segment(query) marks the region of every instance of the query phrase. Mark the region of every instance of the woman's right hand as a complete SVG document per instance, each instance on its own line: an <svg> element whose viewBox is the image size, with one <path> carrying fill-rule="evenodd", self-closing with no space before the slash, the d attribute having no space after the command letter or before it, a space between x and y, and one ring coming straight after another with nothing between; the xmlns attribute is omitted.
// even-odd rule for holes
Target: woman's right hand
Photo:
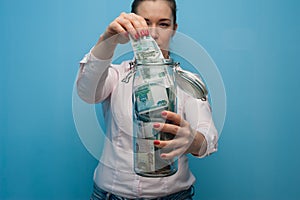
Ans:
<svg viewBox="0 0 300 200"><path fill-rule="evenodd" d="M142 17L136 14L132 13L125 13L123 12L115 19L111 22L105 31L101 36L92 51L93 55L101 59L107 59L112 57L115 48L117 44L122 44L126 43L130 40L129 35L134 39L138 39L140 37L149 35L148 26L146 20Z"/></svg>
<svg viewBox="0 0 300 200"><path fill-rule="evenodd" d="M141 36L144 36L149 35L148 26L145 19L142 17L133 13L123 13L110 23L103 35L104 40L109 38L113 36L117 36L113 39L114 44L123 44L128 42L129 38L128 34L130 34L132 38L137 39Z"/></svg>

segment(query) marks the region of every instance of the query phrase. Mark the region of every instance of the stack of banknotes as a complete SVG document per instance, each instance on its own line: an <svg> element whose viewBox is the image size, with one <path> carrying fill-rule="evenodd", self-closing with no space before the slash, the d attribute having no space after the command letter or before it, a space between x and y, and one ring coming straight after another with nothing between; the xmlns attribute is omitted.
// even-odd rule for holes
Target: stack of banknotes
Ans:
<svg viewBox="0 0 300 200"><path fill-rule="evenodd" d="M171 72L169 66L162 64L164 59L163 55L159 47L155 41L151 36L144 36L137 40L131 39L131 43L133 48L135 59L142 66L136 68L133 88L134 102L134 108L135 154L135 168L140 174L147 173L147 174L151 173L155 174L165 172L167 174L170 167L171 161L163 160L160 157L161 150L154 147L153 140L157 139L162 140L167 140L172 139L172 135L158 131L153 128L153 123L159 122L163 123L166 121L161 116L161 112L164 110L168 110L175 111L176 107L176 95L174 89L174 84Z"/></svg>

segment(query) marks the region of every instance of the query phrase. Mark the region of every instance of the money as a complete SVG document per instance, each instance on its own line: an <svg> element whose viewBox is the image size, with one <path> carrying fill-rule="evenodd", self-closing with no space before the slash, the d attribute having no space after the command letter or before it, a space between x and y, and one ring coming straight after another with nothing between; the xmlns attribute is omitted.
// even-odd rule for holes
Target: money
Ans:
<svg viewBox="0 0 300 200"><path fill-rule="evenodd" d="M137 88L135 92L136 104L136 111L140 114L142 114L146 112L152 112L159 109L167 107L169 103L169 101L167 93L166 88L161 86L155 83L152 83L148 84L142 85Z"/></svg>
<svg viewBox="0 0 300 200"><path fill-rule="evenodd" d="M164 58L162 53L159 47L154 39L150 36L144 36L136 40L132 38L131 39L131 45L132 45L135 57L135 59L143 63L155 63L162 62L162 61Z"/></svg>
<svg viewBox="0 0 300 200"><path fill-rule="evenodd" d="M136 166L140 171L147 172L154 172L155 170L155 148L153 145L153 140L143 139L137 139L135 145L135 149L136 153L135 155L138 162L137 161Z"/></svg>
<svg viewBox="0 0 300 200"><path fill-rule="evenodd" d="M134 70L133 93L133 105L134 155L134 167L136 173L143 176L157 177L170 175L177 171L173 160L160 159L160 154L167 150L160 149L154 146L154 140L168 140L173 139L174 135L162 132L153 128L153 123L169 123L166 119L161 116L162 110L168 110L176 112L176 102L175 87L172 72L168 66L164 65L165 61L162 53L159 47L155 41L151 36L144 36L137 40L131 39L131 43L134 51L135 59L137 64Z"/></svg>

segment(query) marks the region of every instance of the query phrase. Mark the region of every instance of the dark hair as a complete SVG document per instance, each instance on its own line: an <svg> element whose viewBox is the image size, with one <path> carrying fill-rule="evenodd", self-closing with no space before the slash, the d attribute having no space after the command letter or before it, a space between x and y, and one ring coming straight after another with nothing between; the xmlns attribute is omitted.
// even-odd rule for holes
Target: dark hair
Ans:
<svg viewBox="0 0 300 200"><path fill-rule="evenodd" d="M174 0L164 0L167 1L169 3L172 13L174 20L174 24L176 24L177 16L176 11L177 13L177 8L176 1ZM137 13L137 8L141 2L146 1L151 1L151 0L134 0L131 6L131 12L133 13ZM156 1L157 0L153 0L152 1Z"/></svg>

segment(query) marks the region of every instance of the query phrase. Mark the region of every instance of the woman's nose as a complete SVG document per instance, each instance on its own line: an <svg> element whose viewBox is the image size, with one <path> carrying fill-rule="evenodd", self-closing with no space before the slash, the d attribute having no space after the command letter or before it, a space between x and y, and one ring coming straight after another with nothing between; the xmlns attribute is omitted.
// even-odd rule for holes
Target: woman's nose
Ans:
<svg viewBox="0 0 300 200"><path fill-rule="evenodd" d="M149 27L150 35L151 35L153 39L157 39L159 35L158 30L158 28L153 27Z"/></svg>

